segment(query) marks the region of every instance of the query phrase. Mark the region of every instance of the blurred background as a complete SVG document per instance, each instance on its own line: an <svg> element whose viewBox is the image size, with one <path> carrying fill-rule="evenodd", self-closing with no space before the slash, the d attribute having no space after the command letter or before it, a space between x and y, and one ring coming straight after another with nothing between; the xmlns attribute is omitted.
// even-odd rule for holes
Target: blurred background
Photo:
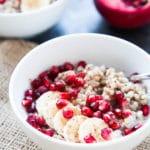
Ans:
<svg viewBox="0 0 150 150"><path fill-rule="evenodd" d="M31 38L27 39L35 42L40 43L41 43L50 39L60 36L68 34L77 33L98 33L107 34L119 37L127 40L132 42L136 44L145 50L150 53L150 24L148 24L142 27L136 29L126 30L117 29L109 25L98 12L95 7L93 0L70 0L70 2L63 15L61 19L62 20L59 20L57 24L43 33L33 38Z"/></svg>

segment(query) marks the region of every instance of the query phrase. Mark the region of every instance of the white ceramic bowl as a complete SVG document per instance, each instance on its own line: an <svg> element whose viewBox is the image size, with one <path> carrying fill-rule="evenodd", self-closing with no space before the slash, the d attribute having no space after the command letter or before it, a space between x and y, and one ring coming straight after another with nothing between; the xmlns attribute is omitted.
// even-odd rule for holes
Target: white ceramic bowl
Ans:
<svg viewBox="0 0 150 150"><path fill-rule="evenodd" d="M146 72L150 72L150 66L149 68L150 60L150 56L140 48L128 42L121 39L110 36L105 35L91 34L77 34L65 36L51 40L37 47L28 53L19 63L13 73L10 81L9 92L10 101L13 109L22 126L24 132L43 148L45 150L55 149L56 150L85 150L83 149L90 150L129 150L138 145L149 134L150 130L149 131L150 123L150 119L147 120L144 126L132 134L115 140L102 143L92 144L84 144L70 143L49 137L41 133L33 128L25 121L27 116L24 110L21 105L22 97L23 99L24 92L29 86L30 83L29 80L35 78L39 73L48 68L52 65L56 64L60 64L65 61L77 62L79 60L85 60L89 63L92 63L96 65L100 65L105 64L106 66L110 66L114 67L118 70L122 70L128 73L134 72L136 71L142 73ZM150 92L150 81L145 82Z"/></svg>
<svg viewBox="0 0 150 150"><path fill-rule="evenodd" d="M27 12L15 13L11 13L3 14L5 13L0 13L0 36L7 37L30 37L42 32L47 29L51 27L58 21L60 17L63 13L64 9L65 9L68 2L68 0L59 0L45 7L33 11Z"/></svg>

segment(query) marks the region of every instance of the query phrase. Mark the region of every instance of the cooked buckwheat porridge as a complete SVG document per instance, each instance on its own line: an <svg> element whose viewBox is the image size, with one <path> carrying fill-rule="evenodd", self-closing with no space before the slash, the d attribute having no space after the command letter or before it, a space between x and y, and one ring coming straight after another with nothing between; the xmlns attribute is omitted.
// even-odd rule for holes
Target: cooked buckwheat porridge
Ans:
<svg viewBox="0 0 150 150"><path fill-rule="evenodd" d="M117 72L114 68L103 66L96 66L92 64L88 64L84 61L79 61L76 65L69 62L66 62L58 66L53 66L49 69L39 74L37 78L31 80L31 88L26 90L22 103L22 104L28 115L27 118L27 122L34 128L38 130L45 135L70 142L81 143L91 143L102 142L119 138L130 134L134 132L138 129L143 126L145 120L149 114L149 108L146 88L141 81L135 81L131 82L125 75L123 72Z"/></svg>
<svg viewBox="0 0 150 150"><path fill-rule="evenodd" d="M54 1L58 1L56 0L0 0L0 13L11 13L24 12L33 10L41 8L46 6L54 2Z"/></svg>

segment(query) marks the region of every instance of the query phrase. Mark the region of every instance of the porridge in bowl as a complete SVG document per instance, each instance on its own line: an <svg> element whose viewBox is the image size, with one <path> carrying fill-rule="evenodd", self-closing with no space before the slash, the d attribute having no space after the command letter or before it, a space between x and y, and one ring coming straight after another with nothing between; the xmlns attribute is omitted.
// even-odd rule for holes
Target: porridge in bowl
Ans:
<svg viewBox="0 0 150 150"><path fill-rule="evenodd" d="M54 2L55 1L57 0L0 0L0 13L12 13L23 12L30 11L44 7Z"/></svg>
<svg viewBox="0 0 150 150"><path fill-rule="evenodd" d="M38 75L39 76L31 81L31 88L25 92L22 104L28 114L27 121L32 127L49 136L70 142L81 143L91 143L102 142L122 137L132 133L138 129L143 125L146 118L149 114L149 108L146 88L141 81L137 81L131 82L125 75L123 72L117 72L114 68L103 66L96 66L92 64L88 64L84 61L79 61L76 65L66 61L63 65L56 66L56 65Z"/></svg>

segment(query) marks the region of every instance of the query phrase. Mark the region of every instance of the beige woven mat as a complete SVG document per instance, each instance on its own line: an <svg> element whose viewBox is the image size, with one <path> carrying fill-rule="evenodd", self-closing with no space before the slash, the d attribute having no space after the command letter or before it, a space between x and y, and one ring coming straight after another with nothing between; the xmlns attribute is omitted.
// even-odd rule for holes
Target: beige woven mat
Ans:
<svg viewBox="0 0 150 150"><path fill-rule="evenodd" d="M10 76L14 68L20 59L31 49L36 46L36 44L19 40L6 40L2 41L1 39L0 44L0 150L40 150L40 148L28 138L20 128L16 121L16 117L15 116L12 112L12 110L9 103L8 92L8 87ZM148 137L142 144L135 149L136 150L150 150L150 137Z"/></svg>

